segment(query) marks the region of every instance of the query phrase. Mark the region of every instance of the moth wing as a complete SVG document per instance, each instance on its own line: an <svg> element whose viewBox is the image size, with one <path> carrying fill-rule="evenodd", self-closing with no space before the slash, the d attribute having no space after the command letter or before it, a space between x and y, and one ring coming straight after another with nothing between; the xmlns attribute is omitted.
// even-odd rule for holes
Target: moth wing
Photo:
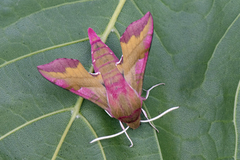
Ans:
<svg viewBox="0 0 240 160"><path fill-rule="evenodd" d="M131 86L134 90L136 90L139 95L141 96L144 73L151 43L153 34L153 20L152 16L150 12L148 12L140 19L132 23L128 26L123 34L120 39L120 42L122 50L123 55L117 67L124 76L126 80Z"/></svg>
<svg viewBox="0 0 240 160"><path fill-rule="evenodd" d="M43 65L41 65L37 67L40 73L48 80L53 83L78 95L93 102L98 105L102 108L106 110L108 108L106 94L106 90L104 86L103 87L103 82L102 78L100 74L92 74L87 72L86 70L78 60L74 59L61 58L53 61L47 64Z"/></svg>

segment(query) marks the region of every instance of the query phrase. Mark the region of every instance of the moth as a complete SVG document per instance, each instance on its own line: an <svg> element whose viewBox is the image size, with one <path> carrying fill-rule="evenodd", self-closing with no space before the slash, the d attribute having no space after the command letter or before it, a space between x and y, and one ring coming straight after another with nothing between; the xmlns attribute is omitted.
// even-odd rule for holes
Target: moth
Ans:
<svg viewBox="0 0 240 160"><path fill-rule="evenodd" d="M151 89L164 83L157 84L146 91L146 97L141 97L143 80L145 70L153 35L153 18L150 12L147 12L142 18L130 24L126 29L120 39L120 42L122 50L122 56L120 61L115 55L109 47L101 41L100 37L95 33L93 29L89 28L88 31L89 40L91 45L91 50L92 62L95 73L88 73L79 61L75 59L59 58L47 64L41 65L37 67L39 72L49 81L82 97L91 101L99 106L107 112L112 117L118 119L123 130L120 132L114 135L98 138L92 141L93 142L103 139L110 138L125 133L130 141L132 146L133 144L126 131L129 127L133 129L139 128L140 122L148 122L157 130L151 123L151 119L149 120L146 113L142 108L143 100L146 100ZM177 108L175 106L156 117L156 119L169 112ZM141 111L148 120L141 120ZM122 122L129 126L125 128Z"/></svg>

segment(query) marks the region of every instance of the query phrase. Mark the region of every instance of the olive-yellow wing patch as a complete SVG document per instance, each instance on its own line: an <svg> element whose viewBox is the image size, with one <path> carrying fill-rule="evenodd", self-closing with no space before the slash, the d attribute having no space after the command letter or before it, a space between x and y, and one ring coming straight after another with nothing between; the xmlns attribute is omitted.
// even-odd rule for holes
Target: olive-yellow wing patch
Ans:
<svg viewBox="0 0 240 160"><path fill-rule="evenodd" d="M95 103L104 109L105 109L109 106L107 105L106 90L104 86L103 87L103 82L102 78L100 74L92 74L87 72L86 70L78 60L74 59L61 58L53 61L47 64L41 65L37 67L40 73L47 79L51 82L61 87L69 90L74 93Z"/></svg>
<svg viewBox="0 0 240 160"><path fill-rule="evenodd" d="M123 34L120 39L121 46L123 55L120 62L119 61L118 69L123 73L126 80L131 86L134 90L136 90L139 95L141 95L143 79L145 69L149 51L151 44L153 33L153 20L152 16L150 12L149 12L145 14L145 16L129 25Z"/></svg>

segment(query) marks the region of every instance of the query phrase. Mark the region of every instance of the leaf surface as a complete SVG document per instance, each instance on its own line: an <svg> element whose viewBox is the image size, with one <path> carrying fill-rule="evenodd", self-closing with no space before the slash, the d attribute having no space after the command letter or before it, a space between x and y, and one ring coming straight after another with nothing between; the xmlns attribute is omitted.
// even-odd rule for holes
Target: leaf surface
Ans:
<svg viewBox="0 0 240 160"><path fill-rule="evenodd" d="M56 159L164 159L168 160L177 159L234 159L239 159L239 115L237 111L239 107L238 85L240 78L240 14L240 1L236 0L222 1L204 1L200 0L190 1L180 0L146 1L126 1L114 25L114 30L107 38L106 43L119 58L122 54L119 40L120 36L130 23L139 19L148 11L152 13L154 21L154 34L144 78L143 88L147 89L160 82L164 82L165 86L158 87L151 91L149 98L143 103L143 108L153 117L173 106L180 106L180 108L153 122L161 133L156 133L149 125L145 123L135 130L127 130L134 144L132 148L128 148L129 142L125 135L91 144L88 142L97 137L109 135L121 131L118 121L108 116L101 108L86 100L80 101L78 96L72 93L54 85L43 78L37 70L36 66L48 63L58 58L69 58L78 59L88 71L91 67L91 53L87 35L88 26L93 28L100 37L109 25L110 20L118 4L119 0L77 1L33 1L29 0L21 1L7 1L0 2L0 142L0 159L51 159L58 148ZM74 113L79 118L72 118ZM80 112L75 111L80 107ZM65 135L65 139L61 139Z"/></svg>

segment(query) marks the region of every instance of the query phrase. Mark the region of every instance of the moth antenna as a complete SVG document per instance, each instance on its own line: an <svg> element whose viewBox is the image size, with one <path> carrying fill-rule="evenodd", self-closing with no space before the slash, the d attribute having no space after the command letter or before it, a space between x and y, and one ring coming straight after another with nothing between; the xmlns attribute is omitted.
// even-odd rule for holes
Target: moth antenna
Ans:
<svg viewBox="0 0 240 160"><path fill-rule="evenodd" d="M179 108L179 106L175 107L173 107L165 111L159 115L151 119L145 120L141 120L140 122L144 123L153 121L160 118L161 117L166 114L174 110Z"/></svg>
<svg viewBox="0 0 240 160"><path fill-rule="evenodd" d="M149 119L146 112L143 108L141 108L142 112L146 118L148 121ZM159 133L158 129L150 122L148 123Z"/></svg>
<svg viewBox="0 0 240 160"><path fill-rule="evenodd" d="M148 90L142 89L145 90L147 92L146 95L146 97L142 99L145 100L148 98L148 97L151 90L156 87L160 85L165 85L165 83L160 83L158 84L157 84L153 86L149 89Z"/></svg>
<svg viewBox="0 0 240 160"><path fill-rule="evenodd" d="M126 131L125 132L125 134L129 141L130 141L131 145L128 147L132 147L133 145L133 143ZM123 130L125 130L125 127L124 126L121 121L119 121L120 125Z"/></svg>
<svg viewBox="0 0 240 160"><path fill-rule="evenodd" d="M116 137L126 132L129 128L129 126L127 127L123 130L122 131L115 134L101 137L95 139L90 142L90 143L94 143L94 142L106 139L108 139Z"/></svg>

